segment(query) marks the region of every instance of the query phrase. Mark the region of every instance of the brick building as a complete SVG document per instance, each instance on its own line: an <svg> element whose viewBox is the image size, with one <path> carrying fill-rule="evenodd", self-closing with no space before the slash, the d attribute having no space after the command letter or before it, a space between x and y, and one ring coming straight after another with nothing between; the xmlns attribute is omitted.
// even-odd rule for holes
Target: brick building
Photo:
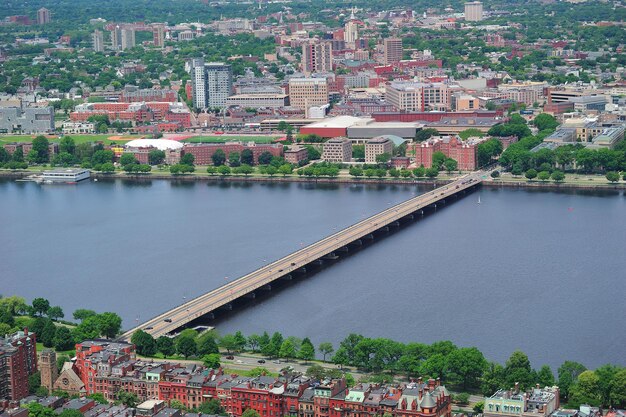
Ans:
<svg viewBox="0 0 626 417"><path fill-rule="evenodd" d="M391 156L393 149L394 144L389 138L383 137L376 137L369 140L365 143L365 163L377 163L376 158L380 155L386 153Z"/></svg>
<svg viewBox="0 0 626 417"><path fill-rule="evenodd" d="M298 164L302 161L308 159L308 152L307 148L297 145L293 145L288 149L284 151L284 155L286 162L294 164Z"/></svg>
<svg viewBox="0 0 626 417"><path fill-rule="evenodd" d="M183 148L183 154L190 154L194 155L194 163L197 165L213 165L212 156L219 149L225 152L227 160L231 152L237 152L241 154L242 151L248 149L252 151L255 164L258 164L258 159L261 154L268 151L273 156L282 156L283 150L283 146L279 144L259 144L252 142L246 144L239 142L230 142L226 143L187 143Z"/></svg>
<svg viewBox="0 0 626 417"><path fill-rule="evenodd" d="M471 171L476 169L476 146L485 139L480 139L463 141L457 136L444 136L442 137L435 137L423 142L413 144L411 152L413 154L415 163L418 166L422 165L427 168L432 167L432 157L435 152L443 152L448 157L457 161L459 170Z"/></svg>
<svg viewBox="0 0 626 417"><path fill-rule="evenodd" d="M38 371L37 370L36 335L25 330L19 331L14 334L0 337L0 399L19 400L29 395L28 386L28 377Z"/></svg>
<svg viewBox="0 0 626 417"><path fill-rule="evenodd" d="M340 163L345 162L350 162L352 157L352 142L347 138L340 137L329 140L323 144L323 148L322 159L329 162L336 162Z"/></svg>

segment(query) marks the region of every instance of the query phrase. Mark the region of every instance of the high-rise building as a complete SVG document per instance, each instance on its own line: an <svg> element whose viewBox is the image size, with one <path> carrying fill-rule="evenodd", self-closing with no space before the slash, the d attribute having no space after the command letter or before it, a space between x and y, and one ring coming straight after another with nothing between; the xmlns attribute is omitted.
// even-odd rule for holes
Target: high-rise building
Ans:
<svg viewBox="0 0 626 417"><path fill-rule="evenodd" d="M419 111L449 109L450 105L450 91L447 85L440 83L395 82L395 81L386 86L386 93L385 91L386 102L399 110L408 111Z"/></svg>
<svg viewBox="0 0 626 417"><path fill-rule="evenodd" d="M204 63L204 59L194 59L191 63L191 75L193 94L193 101L194 107L200 109L208 107L224 107L227 99L232 93L232 66L222 63Z"/></svg>
<svg viewBox="0 0 626 417"><path fill-rule="evenodd" d="M50 349L47 349L40 353L39 363L39 367L41 378L41 385L46 388L51 392L58 377L58 370L56 362L56 354L54 350Z"/></svg>
<svg viewBox="0 0 626 417"><path fill-rule="evenodd" d="M302 44L302 64L304 73L308 74L316 72L331 72L333 68L332 63L332 46L331 42L311 42Z"/></svg>
<svg viewBox="0 0 626 417"><path fill-rule="evenodd" d="M165 38L165 27L162 25L157 25L153 26L153 42L154 46L161 48L165 47L164 46Z"/></svg>
<svg viewBox="0 0 626 417"><path fill-rule="evenodd" d="M99 30L95 30L92 36L93 44L93 48L95 52L103 52L104 50L104 38L103 34L104 33Z"/></svg>
<svg viewBox="0 0 626 417"><path fill-rule="evenodd" d="M471 2L465 2L465 21L479 21L483 20L483 6L482 2L478 1Z"/></svg>
<svg viewBox="0 0 626 417"><path fill-rule="evenodd" d="M344 39L346 43L350 43L351 44L355 43L358 38L358 26L355 20L350 20L345 24L344 33Z"/></svg>
<svg viewBox="0 0 626 417"><path fill-rule="evenodd" d="M29 390L28 377L37 371L36 339L35 334L29 333L27 329L5 337L0 337L0 399L19 400L29 395Z"/></svg>
<svg viewBox="0 0 626 417"><path fill-rule="evenodd" d="M121 49L124 50L129 49L135 47L135 30L131 28L123 28L121 31Z"/></svg>
<svg viewBox="0 0 626 417"><path fill-rule="evenodd" d="M120 50L122 46L122 30L120 26L116 25L111 31L111 39L112 49L116 50Z"/></svg>
<svg viewBox="0 0 626 417"><path fill-rule="evenodd" d="M51 15L49 10L45 8L40 8L37 12L37 24L46 24L51 22Z"/></svg>
<svg viewBox="0 0 626 417"><path fill-rule="evenodd" d="M400 38L386 38L384 41L384 60L386 65L397 62L401 61L403 56L402 41Z"/></svg>
<svg viewBox="0 0 626 417"><path fill-rule="evenodd" d="M320 106L329 103L328 84L326 78L293 78L289 80L289 88L290 104L291 106L307 110L313 106Z"/></svg>

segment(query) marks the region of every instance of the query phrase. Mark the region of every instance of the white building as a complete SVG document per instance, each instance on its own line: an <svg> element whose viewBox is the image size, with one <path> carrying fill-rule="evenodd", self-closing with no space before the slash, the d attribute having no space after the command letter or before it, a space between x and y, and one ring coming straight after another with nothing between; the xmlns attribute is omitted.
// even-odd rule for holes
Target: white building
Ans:
<svg viewBox="0 0 626 417"><path fill-rule="evenodd" d="M232 93L232 70L231 66L223 63L204 63L204 59L194 59L191 63L191 75L193 94L193 103L194 107L201 109L209 107L225 107L228 98Z"/></svg>
<svg viewBox="0 0 626 417"><path fill-rule="evenodd" d="M483 6L482 2L478 1L469 2L465 3L465 21L483 21Z"/></svg>

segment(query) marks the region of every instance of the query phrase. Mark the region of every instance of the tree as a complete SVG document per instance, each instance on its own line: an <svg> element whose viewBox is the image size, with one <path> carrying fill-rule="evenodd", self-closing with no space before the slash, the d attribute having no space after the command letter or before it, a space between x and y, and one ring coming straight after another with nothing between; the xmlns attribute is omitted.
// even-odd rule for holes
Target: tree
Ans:
<svg viewBox="0 0 626 417"><path fill-rule="evenodd" d="M25 299L21 297L15 296L4 297L0 296L0 310L6 311L11 315L19 315L28 312L29 308L25 301Z"/></svg>
<svg viewBox="0 0 626 417"><path fill-rule="evenodd" d="M218 173L223 176L227 176L231 174L232 171L230 167L226 165L222 165L217 168L217 173Z"/></svg>
<svg viewBox="0 0 626 417"><path fill-rule="evenodd" d="M439 173L439 170L436 168L432 167L425 170L425 174L427 177L432 179L433 178L437 177Z"/></svg>
<svg viewBox="0 0 626 417"><path fill-rule="evenodd" d="M448 357L450 372L458 378L462 384L464 391L470 387L477 387L479 379L487 367L488 364L482 353L475 347L470 348L462 348L452 351Z"/></svg>
<svg viewBox="0 0 626 417"><path fill-rule="evenodd" d="M514 386L515 382L519 382L521 389L526 389L531 387L534 383L530 362L526 354L518 350L513 352L506 362L504 370L505 372L505 381L508 386Z"/></svg>
<svg viewBox="0 0 626 417"><path fill-rule="evenodd" d="M198 407L198 411L205 414L226 416L225 409L221 405L220 401L216 399L211 399L210 401L204 402Z"/></svg>
<svg viewBox="0 0 626 417"><path fill-rule="evenodd" d="M253 173L254 172L254 168L251 166L247 164L242 164L242 165L238 167L238 173L242 174L245 176L247 176Z"/></svg>
<svg viewBox="0 0 626 417"><path fill-rule="evenodd" d="M253 409L248 408L242 413L241 417L260 417L259 413Z"/></svg>
<svg viewBox="0 0 626 417"><path fill-rule="evenodd" d="M62 153L67 153L71 155L75 155L76 145L73 139L69 136L65 136L60 140L59 145L59 152Z"/></svg>
<svg viewBox="0 0 626 417"><path fill-rule="evenodd" d="M59 417L83 417L83 415L79 410L73 409L64 409L59 415Z"/></svg>
<svg viewBox="0 0 626 417"><path fill-rule="evenodd" d="M490 139L486 141L479 144L476 148L476 153L477 163L479 167L487 166L492 163L495 158L502 153L503 147L502 142L497 139Z"/></svg>
<svg viewBox="0 0 626 417"><path fill-rule="evenodd" d="M44 136L37 136L32 142L32 148L31 152L33 152L32 162L37 163L45 163L49 161L49 143L48 139Z"/></svg>
<svg viewBox="0 0 626 417"><path fill-rule="evenodd" d="M580 374L586 370L585 366L579 363L572 361L565 361L558 369L558 384L561 390L565 397L569 397L569 390Z"/></svg>
<svg viewBox="0 0 626 417"><path fill-rule="evenodd" d="M241 153L241 158L240 156L241 163L250 166L254 165L254 157L253 153L251 149L244 149Z"/></svg>
<svg viewBox="0 0 626 417"><path fill-rule="evenodd" d="M95 311L86 309L76 309L73 314L73 318L76 320L81 320L81 321L88 317L95 316L97 315Z"/></svg>
<svg viewBox="0 0 626 417"><path fill-rule="evenodd" d="M297 356L300 359L307 361L313 360L315 357L315 349L313 345L309 339L305 338L302 342L300 349Z"/></svg>
<svg viewBox="0 0 626 417"><path fill-rule="evenodd" d="M541 387L551 386L555 385L554 375L549 365L543 365L540 369L537 374L537 383L539 383Z"/></svg>
<svg viewBox="0 0 626 417"><path fill-rule="evenodd" d="M602 405L610 405L612 404L611 400L613 388L613 381L617 372L621 369L613 365L607 364L598 368L594 371L598 378L598 387Z"/></svg>
<svg viewBox="0 0 626 417"><path fill-rule="evenodd" d="M252 335L248 336L246 345L249 347L252 352L257 352L257 350L260 346L261 337L257 334L250 334Z"/></svg>
<svg viewBox="0 0 626 417"><path fill-rule="evenodd" d="M531 168L532 169L527 170L525 174L525 176L528 180L532 180L537 177L538 174L536 170Z"/></svg>
<svg viewBox="0 0 626 417"><path fill-rule="evenodd" d="M475 403L473 407L473 411L477 414L481 414L483 413L484 405L484 401L480 401L476 403Z"/></svg>
<svg viewBox="0 0 626 417"><path fill-rule="evenodd" d="M44 347L50 348L54 346L54 340L56 333L56 327L52 321L48 319L45 323L44 327L38 335L38 339L43 343Z"/></svg>
<svg viewBox="0 0 626 417"><path fill-rule="evenodd" d="M275 168L275 167L271 165L267 167L265 171L267 175L268 174L271 177L277 173L277 168Z"/></svg>
<svg viewBox="0 0 626 417"><path fill-rule="evenodd" d="M282 174L284 178L287 175L291 174L293 172L293 168L291 164L287 163L282 165L278 168L278 173Z"/></svg>
<svg viewBox="0 0 626 417"><path fill-rule="evenodd" d="M176 349L178 353L182 355L187 359L188 357L196 355L197 351L197 346L194 338L190 336L180 334L176 341Z"/></svg>
<svg viewBox="0 0 626 417"><path fill-rule="evenodd" d="M537 127L539 131L548 130L553 130L557 128L559 124L557 120L553 116L546 113L542 113L535 117L532 123Z"/></svg>
<svg viewBox="0 0 626 417"><path fill-rule="evenodd" d="M616 372L611 383L611 391L610 404L615 407L621 409L626 408L626 367Z"/></svg>
<svg viewBox="0 0 626 417"><path fill-rule="evenodd" d="M213 369L217 369L220 367L221 363L221 359L220 355L216 353L214 353L203 356L202 360L204 365L208 368Z"/></svg>
<svg viewBox="0 0 626 417"><path fill-rule="evenodd" d="M164 358L172 355L176 352L176 348L173 340L166 336L160 336L156 341L156 347L157 351L162 353Z"/></svg>
<svg viewBox="0 0 626 417"><path fill-rule="evenodd" d="M32 302L32 310L34 314L42 315L46 313L49 309L50 308L50 304L48 300L43 298L35 298Z"/></svg>
<svg viewBox="0 0 626 417"><path fill-rule="evenodd" d="M225 335L220 339L219 346L227 350L228 354L236 350L238 346L238 342L234 334L228 334L226 335Z"/></svg>
<svg viewBox="0 0 626 417"><path fill-rule="evenodd" d="M11 156L12 161L17 162L24 162L24 155L22 147L18 147L13 153Z"/></svg>
<svg viewBox="0 0 626 417"><path fill-rule="evenodd" d="M607 180L614 183L619 181L620 180L620 176L618 172L612 171L610 171L605 174Z"/></svg>
<svg viewBox="0 0 626 417"><path fill-rule="evenodd" d="M97 316L99 324L99 330L101 335L111 339L113 338L120 332L122 320L116 313L109 312L105 312Z"/></svg>
<svg viewBox="0 0 626 417"><path fill-rule="evenodd" d="M495 170L491 172L490 176L494 179L496 179L500 177L500 172L497 170Z"/></svg>
<svg viewBox="0 0 626 417"><path fill-rule="evenodd" d="M306 369L306 375L316 380L321 380L325 378L326 376L326 369L320 365L315 364Z"/></svg>
<svg viewBox="0 0 626 417"><path fill-rule="evenodd" d="M197 342L198 348L198 353L201 355L206 355L210 354L219 353L219 348L217 343L212 332L206 332L199 337Z"/></svg>
<svg viewBox="0 0 626 417"><path fill-rule="evenodd" d="M565 177L564 173L558 170L556 170L552 172L551 177L555 182L559 182L563 181Z"/></svg>
<svg viewBox="0 0 626 417"><path fill-rule="evenodd" d="M537 174L538 179L542 181L546 181L550 178L550 174L551 175L549 171L542 171Z"/></svg>
<svg viewBox="0 0 626 417"><path fill-rule="evenodd" d="M48 317L53 320L56 320L64 317L63 309L59 306L53 306L48 309L47 314Z"/></svg>
<svg viewBox="0 0 626 417"><path fill-rule="evenodd" d="M156 354L157 350L157 344L154 338L148 333L140 329L132 334L131 341L135 346L138 354L145 356L152 356Z"/></svg>
<svg viewBox="0 0 626 417"><path fill-rule="evenodd" d="M413 171L413 175L417 178L424 177L425 175L425 168L422 166L419 167L414 169Z"/></svg>
<svg viewBox="0 0 626 417"><path fill-rule="evenodd" d="M241 157L239 152L231 152L228 157L229 165L232 167L237 167L241 165L241 161L240 159Z"/></svg>
<svg viewBox="0 0 626 417"><path fill-rule="evenodd" d="M457 161L451 158L447 158L444 162L444 165L447 172L450 173L453 171L454 171L457 169L458 165Z"/></svg>
<svg viewBox="0 0 626 417"><path fill-rule="evenodd" d="M279 353L279 357L284 358L288 360L296 357L296 349L293 343L290 339L285 339L287 340L284 340L280 347Z"/></svg>
<svg viewBox="0 0 626 417"><path fill-rule="evenodd" d="M128 392L121 390L117 392L117 400L121 402L124 405L128 407L134 408L137 406L138 402L138 398L136 394L134 393Z"/></svg>
<svg viewBox="0 0 626 417"><path fill-rule="evenodd" d="M436 170L441 170L443 166L443 165L447 158L445 154L441 151L437 151L433 153L432 158L432 162L431 167L438 169Z"/></svg>
<svg viewBox="0 0 626 417"><path fill-rule="evenodd" d="M107 163L112 163L114 158L114 154L113 151L109 150L96 150L93 154L92 158L91 159L92 164L95 165Z"/></svg>
<svg viewBox="0 0 626 417"><path fill-rule="evenodd" d="M226 160L226 156L223 150L221 149L217 149L211 157L214 166L219 166L217 167L224 165L224 164Z"/></svg>
<svg viewBox="0 0 626 417"><path fill-rule="evenodd" d="M164 151L156 149L154 149L149 152L148 156L148 160L150 165L159 165L163 163L165 159L166 156Z"/></svg>
<svg viewBox="0 0 626 417"><path fill-rule="evenodd" d="M71 332L68 327L63 326L59 326L56 330L53 342L55 350L60 351L64 351L71 350L74 346L72 338Z"/></svg>
<svg viewBox="0 0 626 417"><path fill-rule="evenodd" d="M490 363L485 371L482 376L481 391L485 396L489 396L493 395L496 391L504 386L505 381L504 368L500 364L494 363Z"/></svg>
<svg viewBox="0 0 626 417"><path fill-rule="evenodd" d="M386 152L376 156L376 162L379 164L387 164L391 158L391 154Z"/></svg>
<svg viewBox="0 0 626 417"><path fill-rule="evenodd" d="M100 171L104 173L111 173L115 171L115 167L112 162L108 162L101 165L101 167Z"/></svg>
<svg viewBox="0 0 626 417"><path fill-rule="evenodd" d="M186 408L184 404L179 400L173 399L172 401L171 399L169 406L172 408L179 410L185 410Z"/></svg>
<svg viewBox="0 0 626 417"><path fill-rule="evenodd" d="M484 132L478 129L474 128L470 128L459 132L458 136L463 140L465 141L471 137L478 137L482 138L484 136Z"/></svg>
<svg viewBox="0 0 626 417"><path fill-rule="evenodd" d="M92 339L100 337L99 320L97 316L91 316L86 318L76 327L72 331L72 335L74 342L78 343L88 339Z"/></svg>
<svg viewBox="0 0 626 417"><path fill-rule="evenodd" d="M265 151L259 155L258 160L259 164L263 165L267 165L271 163L273 156L270 152L266 151Z"/></svg>
<svg viewBox="0 0 626 417"><path fill-rule="evenodd" d="M594 371L586 370L579 375L576 382L570 389L568 400L568 404L571 406L577 407L582 404L587 404L593 406L597 406L601 405L601 401L599 385L599 378Z"/></svg>
<svg viewBox="0 0 626 417"><path fill-rule="evenodd" d="M194 163L195 159L193 154L189 153L185 153L180 159L180 164L191 166L194 166Z"/></svg>
<svg viewBox="0 0 626 417"><path fill-rule="evenodd" d="M121 166L125 166L133 164L138 164L138 162L134 154L130 153L126 153L122 154L119 161Z"/></svg>
<svg viewBox="0 0 626 417"><path fill-rule="evenodd" d="M235 343L235 349L240 352L243 351L247 343L247 341L245 337L242 333L241 331L236 331L234 335Z"/></svg>
<svg viewBox="0 0 626 417"><path fill-rule="evenodd" d="M53 409L43 405L38 402L33 401L27 404L26 407L29 411L28 412L28 417L56 417L57 415ZM33 374L33 376L37 374Z"/></svg>
<svg viewBox="0 0 626 417"><path fill-rule="evenodd" d="M435 129L431 128L427 128L425 129L419 130L416 132L414 140L417 142L422 142L430 138L430 137L439 135L439 132Z"/></svg>

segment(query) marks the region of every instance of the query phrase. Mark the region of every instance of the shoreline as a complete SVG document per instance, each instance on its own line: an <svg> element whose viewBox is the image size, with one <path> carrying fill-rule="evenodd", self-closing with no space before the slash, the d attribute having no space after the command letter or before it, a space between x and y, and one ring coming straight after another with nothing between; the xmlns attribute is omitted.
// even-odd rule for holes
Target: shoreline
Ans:
<svg viewBox="0 0 626 417"><path fill-rule="evenodd" d="M166 180L190 182L200 181L215 182L245 182L268 183L310 183L333 184L360 184L383 185L418 185L433 186L444 185L452 181L452 179L441 179L409 180L388 178L384 179L376 178L315 178L290 176L286 177L252 176L219 176L187 174L179 175L172 175L156 173L140 174L129 174L121 172L110 174L91 172L91 179L106 180L118 179L138 181L154 180ZM562 183L535 181L511 181L487 178L481 185L493 188L524 188L557 190L561 189L572 190L600 190L613 191L626 190L626 182L611 184L585 184L561 182ZM0 178L21 179L37 173L29 170L0 170Z"/></svg>

